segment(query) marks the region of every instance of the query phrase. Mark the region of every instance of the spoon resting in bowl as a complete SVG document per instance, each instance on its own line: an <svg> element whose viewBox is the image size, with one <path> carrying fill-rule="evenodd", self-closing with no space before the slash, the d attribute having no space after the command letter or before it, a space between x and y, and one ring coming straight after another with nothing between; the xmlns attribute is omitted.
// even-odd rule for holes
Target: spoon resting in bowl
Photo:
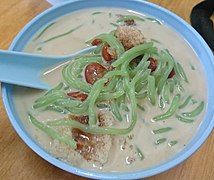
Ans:
<svg viewBox="0 0 214 180"><path fill-rule="evenodd" d="M91 46L71 54L60 56L54 56L35 54L14 51L0 50L0 81L6 83L23 86L40 89L47 90L51 88L51 87L48 83L44 82L41 78L42 73L49 68L63 63L70 60L75 57L81 54L83 54L92 51L97 47L95 46Z"/></svg>

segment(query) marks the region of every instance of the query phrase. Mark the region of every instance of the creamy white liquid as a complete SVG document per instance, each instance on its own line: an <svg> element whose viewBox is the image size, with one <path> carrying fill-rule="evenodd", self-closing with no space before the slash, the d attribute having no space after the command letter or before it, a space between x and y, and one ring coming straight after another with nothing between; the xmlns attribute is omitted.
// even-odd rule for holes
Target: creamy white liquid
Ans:
<svg viewBox="0 0 214 180"><path fill-rule="evenodd" d="M79 156L72 155L73 150L63 153L63 147L58 156L62 158L69 163L85 168L100 171L117 171L121 172L144 169L158 164L167 160L172 157L178 152L183 149L186 144L191 140L200 124L203 113L197 117L193 123L184 123L177 120L174 116L164 121L154 122L151 119L155 116L164 113L168 107L163 111L157 106L151 106L150 103L145 101L143 104L146 112L139 111L137 124L131 134L132 140L128 137L114 140L109 154L108 161L101 167L99 163L87 162L83 160L78 160ZM127 10L110 8L98 8L94 9L83 10L80 12L76 12L58 19L55 24L42 34L37 40L29 42L25 50L30 52L53 55L58 54L68 54L86 47L85 41L99 34L112 31L115 27L109 24L115 22L117 18L116 14L133 14L133 12L128 12ZM154 39L160 42L155 44L158 48L168 49L174 57L183 67L188 77L189 83L184 85L186 92L186 96L191 94L198 101L202 100L206 101L207 95L206 83L203 75L203 71L197 57L183 38L178 35L175 31L163 24L162 25L149 20L139 23L137 27L141 30L147 40ZM54 112L45 112L39 113L31 108L34 101L44 93L41 91L18 87L15 87L15 103L20 117L28 130L38 141L45 149L50 149L52 140L39 130L34 127L28 120L27 113L29 110L39 121L45 121L51 119L56 119L65 116ZM59 69L46 75L45 79L53 84L57 85L61 78L60 70ZM64 33L82 24L82 27L70 34L46 43L40 43L59 34ZM172 131L161 134L153 134L151 130L163 128L161 127L173 127ZM141 160L136 153L135 147L136 145L140 148L144 156L144 160ZM167 141L159 145L155 145L155 140L166 137ZM167 143L174 140L178 140L177 144L172 147ZM91 15L95 12L102 12L102 13ZM189 112L192 109L184 109ZM191 65L196 69L192 70Z"/></svg>

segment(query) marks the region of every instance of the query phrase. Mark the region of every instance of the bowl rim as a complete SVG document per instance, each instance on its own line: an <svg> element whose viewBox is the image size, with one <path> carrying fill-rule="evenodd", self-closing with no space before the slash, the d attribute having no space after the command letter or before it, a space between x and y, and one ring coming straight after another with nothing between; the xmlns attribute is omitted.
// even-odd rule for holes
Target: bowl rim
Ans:
<svg viewBox="0 0 214 180"><path fill-rule="evenodd" d="M191 146L185 153L181 154L177 157L173 158L166 162L151 168L139 171L123 173L108 173L96 172L83 169L69 165L55 158L38 145L35 141L31 139L29 134L23 130L24 126L20 125L13 108L11 108L11 102L14 100L11 96L13 90L13 86L9 84L2 83L2 97L5 108L11 123L13 127L24 142L35 152L41 157L50 163L68 172L81 176L89 178L100 179L132 179L143 178L155 175L163 172L174 167L182 162L192 155L205 141L210 134L213 129L214 125L214 119L213 113L210 112L209 116L212 116L204 131L198 141ZM213 55L210 49L206 43L200 35L186 22L178 16L172 12L164 8L150 2L138 0L117 0L117 2L113 0L89 0L91 1L83 0L75 0L63 3L52 7L46 10L34 18L28 23L24 27L18 34L14 39L9 49L10 50L17 50L17 44L24 36L27 40L33 33L28 31L37 23L41 21L42 18L47 17L51 14L52 18L44 20L48 23L50 19L58 18L59 16L54 17L54 12L58 12L63 9L67 8L73 5L81 4L81 9L88 8L88 5L91 6L97 5L102 6L105 4L114 7L120 7L120 3L126 3L127 6L134 3L139 4L145 7L156 11L165 15L158 18L164 20L166 24L172 26L173 23L178 23L177 25L173 25L178 28L177 31L181 31L182 36L186 36L190 35L192 37L192 41L188 41L200 57L205 57L211 61L213 59ZM210 72L214 69L213 61L209 63L211 63ZM194 45L193 43L196 39L200 44ZM182 33L183 28L186 28L186 34ZM145 13L150 15L154 15L155 13L153 14ZM214 99L214 96L211 96L211 99ZM211 107L211 103L207 105ZM24 46L22 44L18 46ZM171 18L171 21L168 19ZM63 14L66 15L67 13Z"/></svg>

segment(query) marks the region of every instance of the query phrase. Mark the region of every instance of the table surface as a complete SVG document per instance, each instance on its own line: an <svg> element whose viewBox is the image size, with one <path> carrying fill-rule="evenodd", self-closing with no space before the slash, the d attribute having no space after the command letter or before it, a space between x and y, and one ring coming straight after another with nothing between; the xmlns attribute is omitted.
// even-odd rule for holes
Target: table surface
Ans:
<svg viewBox="0 0 214 180"><path fill-rule="evenodd" d="M9 180L39 179L44 180L49 179L53 180L58 179L66 179L79 180L86 179L66 172L50 164L41 158L30 149L19 137L11 125L7 116L1 98L0 101L0 180ZM0 49L7 49L15 36L21 29L28 22L34 17L50 7L52 6L44 0L0 0ZM170 170L161 174L146 179L149 180L209 180L214 179L214 133L212 133L207 140L197 152L181 164ZM172 11L181 17L189 23L189 17L192 7L202 0L149 0Z"/></svg>

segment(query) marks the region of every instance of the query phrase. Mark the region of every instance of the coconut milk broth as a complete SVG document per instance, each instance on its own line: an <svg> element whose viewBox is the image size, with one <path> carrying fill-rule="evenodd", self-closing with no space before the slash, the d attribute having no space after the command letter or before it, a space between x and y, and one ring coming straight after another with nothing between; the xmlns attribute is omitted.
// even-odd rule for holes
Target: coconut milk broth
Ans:
<svg viewBox="0 0 214 180"><path fill-rule="evenodd" d="M203 114L197 117L193 123L184 123L179 121L174 117L164 121L156 122L150 121L153 117L164 112L158 107L154 107L144 101L145 112L139 110L137 123L133 131L126 141L130 145L124 148L124 142L119 140L114 143L111 149L110 155L106 164L102 166L85 162L77 165L81 167L98 171L120 171L118 172L138 170L150 167L158 164L167 160L183 149L186 144L191 140L200 124ZM56 20L53 25L48 28L39 38L37 38L39 33L34 37L32 41L27 44L25 51L44 54L65 54L72 53L85 47L85 41L101 33L107 33L116 28L110 24L116 22L117 18L116 14L132 14L134 13L123 9L107 8L97 8L93 9L81 10L81 12L76 12ZM197 57L187 43L176 32L165 25L149 20L144 21L146 22L138 23L138 27L142 32L147 40L154 39L162 43L154 43L158 48L167 48L174 57L183 67L189 80L189 84L184 86L188 93L193 95L198 101L202 100L206 101L206 84L201 66ZM48 119L56 119L62 116L54 112L47 112L39 113L31 109L34 100L44 93L41 91L18 87L14 89L16 107L20 117L28 130L38 141L44 148L49 149L51 142L50 138L32 125L27 118L27 112L32 111L33 115L39 120L44 121ZM56 85L60 82L61 78L60 72L62 68L58 68L44 77L49 82ZM78 30L60 38L45 43L41 43L50 38L68 31L79 26L82 26ZM161 128L164 127L173 127L172 131L161 134L153 134L152 130ZM136 144L139 147L144 155L144 159L140 160L137 154L133 149ZM161 138L165 138L168 140L165 143L157 145L153 142ZM179 142L175 145L170 147L169 142L175 140ZM66 160L71 163L72 160Z"/></svg>

